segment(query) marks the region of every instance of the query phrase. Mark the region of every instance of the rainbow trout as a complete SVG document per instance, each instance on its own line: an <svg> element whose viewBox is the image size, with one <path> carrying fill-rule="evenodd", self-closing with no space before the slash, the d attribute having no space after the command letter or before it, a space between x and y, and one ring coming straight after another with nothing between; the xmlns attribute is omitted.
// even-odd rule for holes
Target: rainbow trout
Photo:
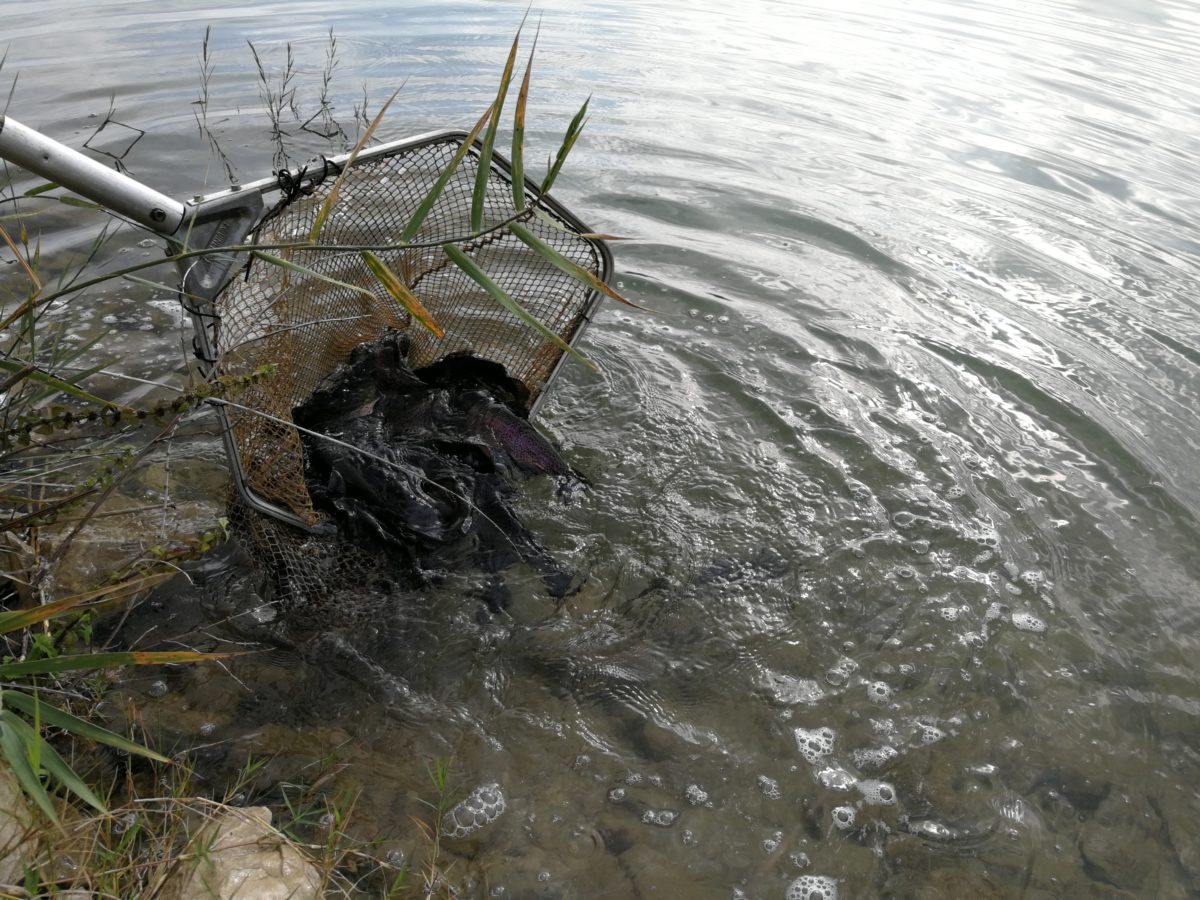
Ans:
<svg viewBox="0 0 1200 900"><path fill-rule="evenodd" d="M546 474L562 478L575 479L587 485L587 479L565 461L554 446L529 422L483 391L467 391L455 399L464 411L467 431L471 436L484 442L493 454L493 459L503 466L504 460L496 460L496 454L501 454L526 475Z"/></svg>

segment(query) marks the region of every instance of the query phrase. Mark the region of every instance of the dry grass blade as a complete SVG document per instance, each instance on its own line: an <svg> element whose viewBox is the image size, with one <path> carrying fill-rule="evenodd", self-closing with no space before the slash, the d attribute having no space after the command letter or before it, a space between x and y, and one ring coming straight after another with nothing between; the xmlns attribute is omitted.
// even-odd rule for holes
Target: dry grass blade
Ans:
<svg viewBox="0 0 1200 900"><path fill-rule="evenodd" d="M0 634L8 633L40 623L91 601L99 601L106 604L123 601L138 593L155 587L174 577L178 573L169 571L139 578L133 581L110 585L53 602L26 609L0 612Z"/></svg>
<svg viewBox="0 0 1200 900"><path fill-rule="evenodd" d="M117 651L113 652L71 656L65 656L0 664L0 678L15 678L31 675L50 674L133 665L155 665L188 662L212 661L242 655L248 651L232 651L216 653L204 653L193 651L168 651L160 652L138 651Z"/></svg>
<svg viewBox="0 0 1200 900"><path fill-rule="evenodd" d="M310 242L316 243L325 222L337 200L342 186L348 173L358 156L369 141L391 104L403 88L403 84L383 105L365 130L350 154L315 217L309 236Z"/></svg>
<svg viewBox="0 0 1200 900"><path fill-rule="evenodd" d="M42 292L43 286L35 271L4 228L0 226L0 236L10 248L21 266L34 289L35 294ZM13 320L10 316L0 328L6 327Z"/></svg>
<svg viewBox="0 0 1200 900"><path fill-rule="evenodd" d="M362 251L362 257L375 276L393 298L423 326L439 338L444 337L445 332L437 323L430 312L394 272L371 251Z"/></svg>

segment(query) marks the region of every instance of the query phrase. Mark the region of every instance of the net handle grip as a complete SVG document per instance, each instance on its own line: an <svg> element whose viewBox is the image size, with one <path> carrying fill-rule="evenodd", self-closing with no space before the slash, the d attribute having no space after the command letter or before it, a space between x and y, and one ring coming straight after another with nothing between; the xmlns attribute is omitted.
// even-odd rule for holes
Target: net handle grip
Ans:
<svg viewBox="0 0 1200 900"><path fill-rule="evenodd" d="M0 115L0 157L82 196L151 230L163 235L173 234L183 221L186 212L183 204L117 171L22 124L9 116Z"/></svg>

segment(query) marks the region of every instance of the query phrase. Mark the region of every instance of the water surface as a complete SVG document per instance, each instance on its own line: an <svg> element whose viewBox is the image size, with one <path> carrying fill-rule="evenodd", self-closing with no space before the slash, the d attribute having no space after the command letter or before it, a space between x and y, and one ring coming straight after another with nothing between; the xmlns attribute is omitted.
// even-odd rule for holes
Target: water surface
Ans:
<svg viewBox="0 0 1200 900"><path fill-rule="evenodd" d="M557 194L593 227L634 238L618 247L618 286L653 312L608 308L584 342L600 373L569 365L540 421L597 487L569 503L531 485L527 513L555 552L587 573L580 592L557 606L519 571L508 617L480 617L469 571L375 622L374 673L437 703L435 716L314 661L172 675L166 699L131 693L185 733L213 720L223 751L198 757L216 779L250 752L277 753L280 774L336 752L350 764L341 784L361 788L361 826L412 856L421 850L410 819L429 795L428 760L449 757L461 794L487 781L502 785L509 810L463 851L457 867L474 897L794 897L833 881L842 897L1186 897L1200 893L1199 481L1200 322L1196 160L1200 155L1200 6L1185 2L751 3L543 3L530 137L544 152L588 93L593 116ZM57 2L7 12L8 75L21 71L10 113L69 142L81 143L114 99L119 120L147 132L125 160L138 177L176 196L221 185L224 175L193 121L204 26L216 61L207 115L241 179L265 175L274 155L246 39L277 67L293 42L302 102L313 106L329 28L338 36L337 112L352 133L355 103L377 106L405 78L388 135L472 122L487 101L523 7L508 4ZM114 345L132 369L165 378L181 361L179 326L170 309L133 290L98 296L72 320L84 331L115 315ZM200 608L228 613L255 602L241 575ZM63 253L87 243L87 227L53 217L46 242ZM324 145L302 134L288 148L298 160ZM157 253L129 235L124 256Z"/></svg>

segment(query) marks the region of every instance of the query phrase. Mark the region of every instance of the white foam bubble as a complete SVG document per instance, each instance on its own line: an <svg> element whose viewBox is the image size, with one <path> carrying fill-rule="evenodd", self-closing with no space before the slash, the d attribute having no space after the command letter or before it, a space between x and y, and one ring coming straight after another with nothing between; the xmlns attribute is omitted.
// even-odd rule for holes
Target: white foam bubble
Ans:
<svg viewBox="0 0 1200 900"><path fill-rule="evenodd" d="M854 826L857 814L855 808L848 806L840 806L834 808L832 812L832 819L834 826L840 830L849 830Z"/></svg>
<svg viewBox="0 0 1200 900"><path fill-rule="evenodd" d="M785 893L785 900L838 900L838 890L836 880L828 876L806 875L798 878L790 884Z"/></svg>
<svg viewBox="0 0 1200 900"><path fill-rule="evenodd" d="M887 782L873 779L865 779L857 782L857 788L863 795L865 802L875 805L895 805L897 798L896 791L893 785Z"/></svg>
<svg viewBox="0 0 1200 900"><path fill-rule="evenodd" d="M859 668L859 664L854 660L848 657L843 657L840 661L828 670L826 674L826 682L836 687L846 684L851 674Z"/></svg>
<svg viewBox="0 0 1200 900"><path fill-rule="evenodd" d="M886 703L892 698L892 691L889 685L882 681L876 681L867 684L867 690L868 699L872 702L882 704Z"/></svg>
<svg viewBox="0 0 1200 900"><path fill-rule="evenodd" d="M890 745L885 745L878 748L862 748L854 750L851 755L854 765L860 769L879 769L898 757L898 751Z"/></svg>
<svg viewBox="0 0 1200 900"><path fill-rule="evenodd" d="M499 784L494 782L479 786L444 816L442 823L442 834L449 839L460 839L466 837L498 819L504 812L507 805L505 796Z"/></svg>
<svg viewBox="0 0 1200 900"><path fill-rule="evenodd" d="M685 791L686 798L688 802L695 806L701 805L707 802L709 797L708 793L699 785L693 784L687 787Z"/></svg>
<svg viewBox="0 0 1200 900"><path fill-rule="evenodd" d="M826 788L839 791L848 791L853 788L857 780L853 775L840 765L835 764L824 767L815 773L816 780Z"/></svg>
<svg viewBox="0 0 1200 900"><path fill-rule="evenodd" d="M924 724L918 724L917 729L918 736L922 743L928 745L936 742L944 738L946 734L943 730L935 726Z"/></svg>
<svg viewBox="0 0 1200 900"><path fill-rule="evenodd" d="M765 775L760 775L757 779L757 783L760 790L768 799L779 799L783 796L777 781Z"/></svg>
<svg viewBox="0 0 1200 900"><path fill-rule="evenodd" d="M798 748L802 756L811 764L815 765L819 760L832 752L836 735L832 729L826 726L813 729L796 728L794 732Z"/></svg>
<svg viewBox="0 0 1200 900"><path fill-rule="evenodd" d="M643 814L641 820L643 823L665 828L672 826L680 814L670 809L656 810L647 809Z"/></svg>
<svg viewBox="0 0 1200 900"><path fill-rule="evenodd" d="M1036 633L1040 633L1045 632L1047 627L1045 622L1037 616L1027 612L1013 612L1011 618L1012 624L1019 630Z"/></svg>

